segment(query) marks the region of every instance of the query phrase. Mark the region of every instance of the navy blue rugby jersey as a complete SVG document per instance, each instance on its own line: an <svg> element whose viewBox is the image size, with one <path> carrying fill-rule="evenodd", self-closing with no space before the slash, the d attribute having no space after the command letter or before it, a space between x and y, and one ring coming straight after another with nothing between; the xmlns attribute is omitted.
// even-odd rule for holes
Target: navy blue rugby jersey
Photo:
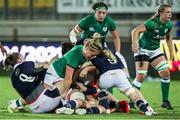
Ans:
<svg viewBox="0 0 180 120"><path fill-rule="evenodd" d="M29 61L27 62L23 62L23 63L16 66L12 74L11 79L12 85L21 96L21 97L25 99L25 98L29 96L38 85L41 84L44 79L45 75L47 69L43 69L38 71L35 70L34 66L34 62Z"/></svg>
<svg viewBox="0 0 180 120"><path fill-rule="evenodd" d="M119 57L115 55L115 56L117 60L117 62L115 63L110 59L105 56L101 55L98 55L98 56L92 59L91 62L99 71L101 75L102 74L110 70L121 69L125 68L124 67L123 64L119 58L117 58Z"/></svg>

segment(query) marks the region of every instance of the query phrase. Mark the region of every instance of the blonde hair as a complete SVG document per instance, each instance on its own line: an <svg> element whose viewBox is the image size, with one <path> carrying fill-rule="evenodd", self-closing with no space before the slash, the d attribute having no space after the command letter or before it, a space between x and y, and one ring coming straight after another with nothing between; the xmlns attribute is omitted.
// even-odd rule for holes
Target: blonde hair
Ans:
<svg viewBox="0 0 180 120"><path fill-rule="evenodd" d="M160 16L160 12L161 14L164 10L164 9L168 7L171 8L171 5L166 4L162 4L158 6L156 12L151 18L155 18Z"/></svg>
<svg viewBox="0 0 180 120"><path fill-rule="evenodd" d="M15 52L13 53L8 55L3 63L4 67L3 69L7 71L13 68L13 67L17 62L18 57L19 59L20 53Z"/></svg>
<svg viewBox="0 0 180 120"><path fill-rule="evenodd" d="M99 53L101 53L103 48L102 47L101 42L100 44L100 39L102 36L98 33L94 33L93 37L94 38L90 39L88 37L87 42L85 45L86 48L87 46L90 50L91 51Z"/></svg>
<svg viewBox="0 0 180 120"><path fill-rule="evenodd" d="M110 50L103 50L103 55L110 59L115 63L117 62L117 59L116 58Z"/></svg>

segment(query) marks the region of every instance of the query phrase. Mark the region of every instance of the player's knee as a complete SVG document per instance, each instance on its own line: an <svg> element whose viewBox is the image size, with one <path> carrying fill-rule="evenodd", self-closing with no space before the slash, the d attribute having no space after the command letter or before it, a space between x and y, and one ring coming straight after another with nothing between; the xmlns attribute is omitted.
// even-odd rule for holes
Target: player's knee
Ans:
<svg viewBox="0 0 180 120"><path fill-rule="evenodd" d="M170 72L168 68L164 70L159 73L162 79L163 78L169 78L170 76Z"/></svg>
<svg viewBox="0 0 180 120"><path fill-rule="evenodd" d="M136 92L135 88L131 87L133 88L130 88L124 91L124 94L129 97L132 97L130 96L135 95L135 90Z"/></svg>
<svg viewBox="0 0 180 120"><path fill-rule="evenodd" d="M140 74L138 73L136 77L140 82L143 82L146 76L146 74Z"/></svg>
<svg viewBox="0 0 180 120"><path fill-rule="evenodd" d="M141 96L136 88L132 88L128 89L125 93L125 95L129 97L131 100L131 101L135 102L137 99L141 99L141 97L139 96Z"/></svg>
<svg viewBox="0 0 180 120"><path fill-rule="evenodd" d="M84 103L85 99L85 95L81 92L79 91L75 91L77 92L74 92L70 95L68 96L67 100L74 100L83 101Z"/></svg>
<svg viewBox="0 0 180 120"><path fill-rule="evenodd" d="M168 66L168 65L167 61L161 61L160 63L155 66L155 69L161 74L163 72L168 72L169 71Z"/></svg>

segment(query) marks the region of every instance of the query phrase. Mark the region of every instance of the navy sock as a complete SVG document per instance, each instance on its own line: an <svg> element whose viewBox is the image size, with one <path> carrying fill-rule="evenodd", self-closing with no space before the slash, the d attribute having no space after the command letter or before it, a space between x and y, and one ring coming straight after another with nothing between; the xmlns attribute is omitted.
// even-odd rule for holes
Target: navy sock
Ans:
<svg viewBox="0 0 180 120"><path fill-rule="evenodd" d="M107 98L107 93L105 91L101 91L98 95L99 101L99 105L103 106L105 109L109 109L109 100Z"/></svg>
<svg viewBox="0 0 180 120"><path fill-rule="evenodd" d="M98 107L92 107L85 109L87 110L87 114L100 114L100 111Z"/></svg>
<svg viewBox="0 0 180 120"><path fill-rule="evenodd" d="M75 101L76 100L72 100L68 102L63 106L68 108L75 109L77 105L77 103Z"/></svg>
<svg viewBox="0 0 180 120"><path fill-rule="evenodd" d="M149 111L147 109L147 107L143 100L137 100L136 102L136 106L143 112Z"/></svg>

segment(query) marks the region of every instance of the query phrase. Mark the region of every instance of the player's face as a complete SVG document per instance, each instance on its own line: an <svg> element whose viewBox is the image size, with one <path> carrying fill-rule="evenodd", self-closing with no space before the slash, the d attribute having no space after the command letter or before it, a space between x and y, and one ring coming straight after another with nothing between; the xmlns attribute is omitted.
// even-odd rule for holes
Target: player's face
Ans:
<svg viewBox="0 0 180 120"><path fill-rule="evenodd" d="M106 16L107 12L105 9L98 9L95 13L96 20L99 22L102 22Z"/></svg>
<svg viewBox="0 0 180 120"><path fill-rule="evenodd" d="M18 62L20 63L24 62L24 58L20 53L18 57Z"/></svg>
<svg viewBox="0 0 180 120"><path fill-rule="evenodd" d="M86 59L90 59L98 55L100 53L93 51L92 51L87 47L85 47L83 51L83 54Z"/></svg>
<svg viewBox="0 0 180 120"><path fill-rule="evenodd" d="M172 14L172 9L170 7L166 7L162 13L161 12L162 20L163 18L166 22L167 21L171 20Z"/></svg>

